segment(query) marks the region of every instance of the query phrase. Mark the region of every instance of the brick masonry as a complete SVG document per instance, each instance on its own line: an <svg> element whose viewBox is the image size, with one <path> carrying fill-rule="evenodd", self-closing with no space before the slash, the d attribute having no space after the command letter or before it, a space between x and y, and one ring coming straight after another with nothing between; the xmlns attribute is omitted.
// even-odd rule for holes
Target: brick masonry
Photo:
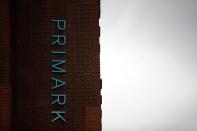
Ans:
<svg viewBox="0 0 197 131"><path fill-rule="evenodd" d="M6 38L1 40L0 50L2 53L0 57L2 57L0 65L0 105L1 103L0 110L3 114L3 116L0 120L0 131L9 131L10 127L14 131L21 131L25 130L34 131L57 131L61 130L66 131L101 131L101 102L101 93L100 64L100 47L99 43L100 29L99 25L100 9L100 0L17 0L10 4L7 0L3 0L0 4L0 14L6 20L0 22L0 26L5 30L0 30L0 38ZM50 37L54 30L51 24L51 19L66 19L67 25L65 34L67 37L67 43L64 49L67 53L62 58L66 60L65 68L66 73L64 78L66 82L65 90L61 90L67 94L67 103L65 108L66 112L66 123L52 124L50 111L55 107L50 106L51 96L51 79L52 75L50 71L51 67L51 62L52 56L50 52L53 50ZM9 48L12 52L11 63L10 65L10 53ZM9 16L11 16L11 24L8 22L10 21ZM11 73L11 81L9 75ZM12 115L10 111L12 108Z"/></svg>
<svg viewBox="0 0 197 131"><path fill-rule="evenodd" d="M11 87L10 68L10 27L10 5L9 1L3 0L1 0L0 3L0 14L1 18L0 23L0 131L8 131L10 130L11 118Z"/></svg>

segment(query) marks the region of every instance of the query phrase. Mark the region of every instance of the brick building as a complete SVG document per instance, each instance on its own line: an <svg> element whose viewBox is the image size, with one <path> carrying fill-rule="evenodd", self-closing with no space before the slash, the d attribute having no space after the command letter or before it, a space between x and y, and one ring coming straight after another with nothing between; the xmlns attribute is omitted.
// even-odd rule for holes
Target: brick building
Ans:
<svg viewBox="0 0 197 131"><path fill-rule="evenodd" d="M11 56L10 45L11 41L10 40L10 5L9 1L3 0L4 1L0 1L0 14L1 18L0 25L0 64L0 117L0 131L6 131L10 130L11 118L11 89L10 62L10 54Z"/></svg>
<svg viewBox="0 0 197 131"><path fill-rule="evenodd" d="M0 74L0 111L3 116L0 120L0 130L5 131L11 130L16 131L28 130L31 131L57 131L61 130L70 131L101 131L101 98L100 59L100 47L99 43L100 29L99 25L100 9L100 4L99 0L29 0L16 0L10 3L6 0L0 2L0 15L6 20L0 22L0 27L4 29L0 31L0 39L1 43L0 48L1 53ZM63 67L66 70L65 74L58 77L65 80L65 88L60 89L59 92L65 92L67 96L66 103L64 107L66 112L65 116L66 122L51 123L51 110L59 110L60 107L51 106L51 93L53 92L50 88L52 84L50 79L53 75L51 72L51 61L54 57L57 59L63 59L66 61ZM62 34L66 35L67 44L60 50L65 51L65 55L53 56L50 51L61 49L60 48L51 46L51 35L56 32L51 22L52 19L66 19L66 30Z"/></svg>

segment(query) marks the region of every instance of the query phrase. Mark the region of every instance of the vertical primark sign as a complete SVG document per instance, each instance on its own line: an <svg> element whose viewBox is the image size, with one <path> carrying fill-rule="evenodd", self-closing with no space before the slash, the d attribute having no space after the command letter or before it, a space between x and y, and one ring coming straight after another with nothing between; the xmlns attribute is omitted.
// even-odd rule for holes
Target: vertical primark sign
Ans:
<svg viewBox="0 0 197 131"><path fill-rule="evenodd" d="M51 122L53 123L60 122L64 122L66 121L65 116L66 111L65 110L66 99L65 88L65 71L66 73L64 66L65 68L65 53L66 37L65 33L66 27L66 20L59 19L58 19L51 20L51 22L54 30L52 31L51 38L51 43L52 49L51 56L52 54L51 65L51 88L50 86L51 92L51 104L52 108L51 115ZM58 109L60 110L53 110L53 108Z"/></svg>

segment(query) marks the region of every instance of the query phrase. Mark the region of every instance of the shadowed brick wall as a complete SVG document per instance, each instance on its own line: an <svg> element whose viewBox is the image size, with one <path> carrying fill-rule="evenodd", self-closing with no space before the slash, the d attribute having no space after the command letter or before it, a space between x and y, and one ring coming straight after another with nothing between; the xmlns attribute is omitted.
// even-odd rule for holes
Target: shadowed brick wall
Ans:
<svg viewBox="0 0 197 131"><path fill-rule="evenodd" d="M5 0L1 0L0 3L0 18L1 16L0 25L0 131L8 131L10 130L11 118L11 97L10 70L10 5L9 1Z"/></svg>
<svg viewBox="0 0 197 131"><path fill-rule="evenodd" d="M101 90L100 67L100 47L99 42L100 30L99 26L100 8L100 4L99 0L16 0L14 6L15 13L13 12L15 24L14 29L14 40L12 44L15 55L13 69L15 70L13 75L14 81L13 94L14 92L13 115L13 120L12 127L13 131L20 131L24 130L37 131L101 131L101 96L100 92ZM51 64L50 62L52 58L51 52L53 49L50 44L51 41L50 36L54 31L51 22L52 19L66 19L67 25L65 33L67 37L67 43L64 49L66 52L65 56L60 57L66 60L65 68L66 72L64 78L66 82L65 90L60 90L65 92L67 96L66 111L66 123L52 124L50 112L53 108L50 104L51 98L51 93L50 89L51 85Z"/></svg>

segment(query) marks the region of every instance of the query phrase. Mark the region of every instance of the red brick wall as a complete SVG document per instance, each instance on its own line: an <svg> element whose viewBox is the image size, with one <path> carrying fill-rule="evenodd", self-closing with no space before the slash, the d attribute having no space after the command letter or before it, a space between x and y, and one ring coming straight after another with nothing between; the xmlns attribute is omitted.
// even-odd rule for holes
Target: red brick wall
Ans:
<svg viewBox="0 0 197 131"><path fill-rule="evenodd" d="M1 115L0 120L0 131L9 131L10 129L11 123L10 125L11 119L11 95L10 86L2 85L0 85L0 117Z"/></svg>
<svg viewBox="0 0 197 131"><path fill-rule="evenodd" d="M1 0L0 3L0 18L1 16L0 25L0 131L8 131L10 130L11 118L11 97L10 70L10 29L10 5L9 0Z"/></svg>
<svg viewBox="0 0 197 131"><path fill-rule="evenodd" d="M15 98L14 109L13 127L14 131L30 130L33 131L57 131L61 130L68 131L101 131L101 114L97 113L93 110L87 110L86 107L97 107L99 111L101 103L101 96L100 92L101 88L100 71L100 47L99 42L100 30L99 26L100 8L99 0L17 0L15 6L15 34L16 36L14 44L15 48L14 55L15 53L15 72L14 76L15 80L14 91L13 91ZM50 110L51 112L50 97L51 93L50 89L51 85L51 71L50 73L51 65L51 53L52 49L50 43L50 37L52 33L51 19L66 19L67 25L66 31L67 41L65 48L66 53L64 58L66 61L65 70L66 68L66 89L64 90L67 95L66 114L66 122L62 124L52 124L51 122ZM95 115L94 120L98 123L91 123L92 118L88 117L88 113Z"/></svg>
<svg viewBox="0 0 197 131"><path fill-rule="evenodd" d="M100 122L101 118L101 108L99 107L86 107L85 110L85 127L86 131L101 131L101 120Z"/></svg>
<svg viewBox="0 0 197 131"><path fill-rule="evenodd" d="M78 131L101 131L101 111L100 107L101 103L101 96L100 92L101 88L100 71L100 47L99 43L100 27L99 29L100 5L99 0L41 0L37 1L33 0L21 0L11 1L14 3L9 3L9 0L0 0L0 14L1 18L0 25L0 94L0 131L8 131L12 128L13 131L20 131L24 130L37 131L53 131L57 130ZM67 28L65 33L68 39L68 43L65 49L66 53L65 57L66 61L66 88L65 93L67 94L68 100L66 107L66 123L54 125L50 123L51 118L50 113L51 110L50 99L51 94L50 89L51 84L50 80L51 76L50 71L51 65L50 61L51 57L50 53L52 49L50 46L50 37L52 30L51 19L57 19L67 19ZM12 126L11 128L11 106L12 108ZM12 107L11 104L11 96L13 96L12 103Z"/></svg>

